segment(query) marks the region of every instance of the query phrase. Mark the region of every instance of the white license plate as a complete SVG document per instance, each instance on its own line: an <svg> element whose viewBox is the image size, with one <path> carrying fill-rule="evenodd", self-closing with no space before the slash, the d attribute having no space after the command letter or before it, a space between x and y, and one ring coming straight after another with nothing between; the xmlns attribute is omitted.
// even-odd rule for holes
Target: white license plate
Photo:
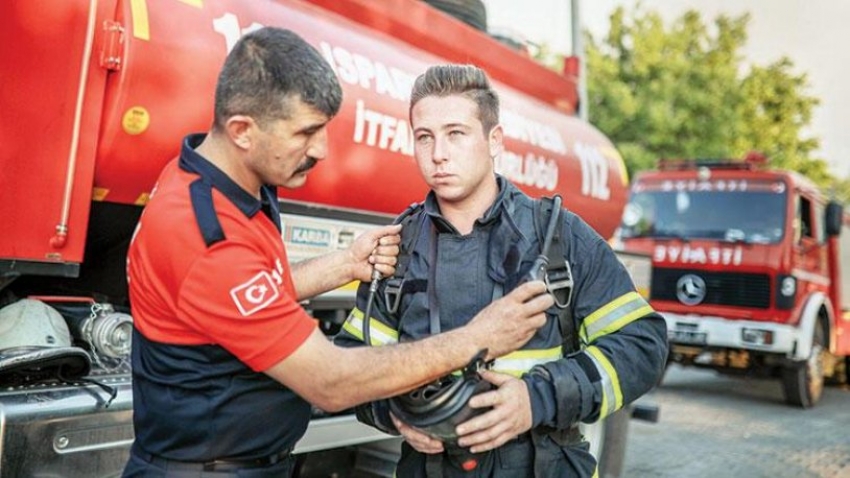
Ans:
<svg viewBox="0 0 850 478"><path fill-rule="evenodd" d="M682 344L705 345L707 342L707 333L683 330L670 330L668 333L668 337L671 342Z"/></svg>

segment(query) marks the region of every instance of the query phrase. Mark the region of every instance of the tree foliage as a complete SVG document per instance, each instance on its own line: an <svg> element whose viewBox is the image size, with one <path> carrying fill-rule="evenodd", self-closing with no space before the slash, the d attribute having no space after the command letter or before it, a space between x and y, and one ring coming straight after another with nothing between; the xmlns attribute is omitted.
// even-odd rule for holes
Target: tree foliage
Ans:
<svg viewBox="0 0 850 478"><path fill-rule="evenodd" d="M742 51L747 39L748 14L737 17L719 16L709 26L697 11L688 11L667 26L658 12L644 11L639 4L630 16L621 6L610 17L610 28L605 38L597 39L585 31L589 119L612 139L622 154L630 174L655 167L658 158L742 158L750 151L759 151L769 157L772 166L799 171L847 202L850 197L850 180L839 181L830 174L826 162L815 156L820 140L808 134L813 111L820 101L809 94L806 74L795 74L793 62L785 57L766 66L746 64Z"/></svg>

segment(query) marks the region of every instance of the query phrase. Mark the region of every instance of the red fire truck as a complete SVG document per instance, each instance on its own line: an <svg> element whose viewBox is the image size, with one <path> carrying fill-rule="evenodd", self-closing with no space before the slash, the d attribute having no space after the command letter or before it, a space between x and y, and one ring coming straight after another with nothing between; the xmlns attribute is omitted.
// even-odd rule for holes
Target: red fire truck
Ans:
<svg viewBox="0 0 850 478"><path fill-rule="evenodd" d="M280 192L284 236L291 261L346 247L354 236L377 224L384 224L427 191L413 159L407 104L412 81L432 63L475 63L490 73L502 98L506 151L497 161L499 171L533 196L561 194L569 208L581 215L606 238L612 235L628 196L625 170L618 152L603 134L576 116L578 85L575 75L554 73L482 32L483 6L480 1L348 0L54 0L36 1L2 1L0 12L1 49L0 102L5 119L0 126L0 219L0 306L12 306L24 299L39 301L60 312L77 344L93 356L92 378L119 392L107 409L98 386L0 383L0 476L109 476L121 471L133 439L131 383L127 358L132 323L126 289L125 264L128 241L161 168L177 154L182 136L210 128L215 80L226 54L241 35L265 25L290 28L317 47L337 73L344 90L344 105L330 126L330 153L301 190ZM330 416L317 409L307 434L295 450L303 459L302 476L328 462L375 472L389 437L357 423L351 413ZM610 477L622 461L626 421L621 413L585 430ZM354 283L305 305L329 335L337 331L353 304ZM638 281L648 277L649 258L624 254ZM322 453L336 453L335 459L308 460Z"/></svg>
<svg viewBox="0 0 850 478"><path fill-rule="evenodd" d="M710 368L721 372L747 374L781 379L786 403L807 408L817 404L826 382L846 383L850 343L850 215L844 213L841 205L828 199L810 180L793 172L770 169L763 155L752 153L743 160L662 160L657 170L637 175L631 187L631 196L614 242L625 249L652 255L651 305L666 317L671 348L669 360L684 365Z"/></svg>

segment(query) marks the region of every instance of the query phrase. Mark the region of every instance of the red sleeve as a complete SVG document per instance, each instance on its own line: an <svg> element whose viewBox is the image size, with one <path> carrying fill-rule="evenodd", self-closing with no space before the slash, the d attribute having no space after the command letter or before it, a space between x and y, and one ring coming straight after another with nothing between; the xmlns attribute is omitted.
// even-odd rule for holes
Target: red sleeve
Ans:
<svg viewBox="0 0 850 478"><path fill-rule="evenodd" d="M182 320L210 338L210 342L220 345L256 371L264 371L290 355L307 339L317 325L294 298L295 294L291 276L285 256L277 257L254 246L227 240L214 245L192 265L181 286L177 308Z"/></svg>

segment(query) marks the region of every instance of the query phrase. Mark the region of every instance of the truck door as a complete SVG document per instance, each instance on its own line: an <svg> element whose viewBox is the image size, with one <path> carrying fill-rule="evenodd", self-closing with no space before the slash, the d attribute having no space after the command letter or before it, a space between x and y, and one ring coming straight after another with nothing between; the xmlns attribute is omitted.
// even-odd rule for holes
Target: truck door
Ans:
<svg viewBox="0 0 850 478"><path fill-rule="evenodd" d="M828 294L829 276L825 235L820 223L824 207L804 192L798 192L797 199L796 217L794 223L795 230L794 261L795 266L793 272L799 282L798 290L805 295L815 291L821 291Z"/></svg>

